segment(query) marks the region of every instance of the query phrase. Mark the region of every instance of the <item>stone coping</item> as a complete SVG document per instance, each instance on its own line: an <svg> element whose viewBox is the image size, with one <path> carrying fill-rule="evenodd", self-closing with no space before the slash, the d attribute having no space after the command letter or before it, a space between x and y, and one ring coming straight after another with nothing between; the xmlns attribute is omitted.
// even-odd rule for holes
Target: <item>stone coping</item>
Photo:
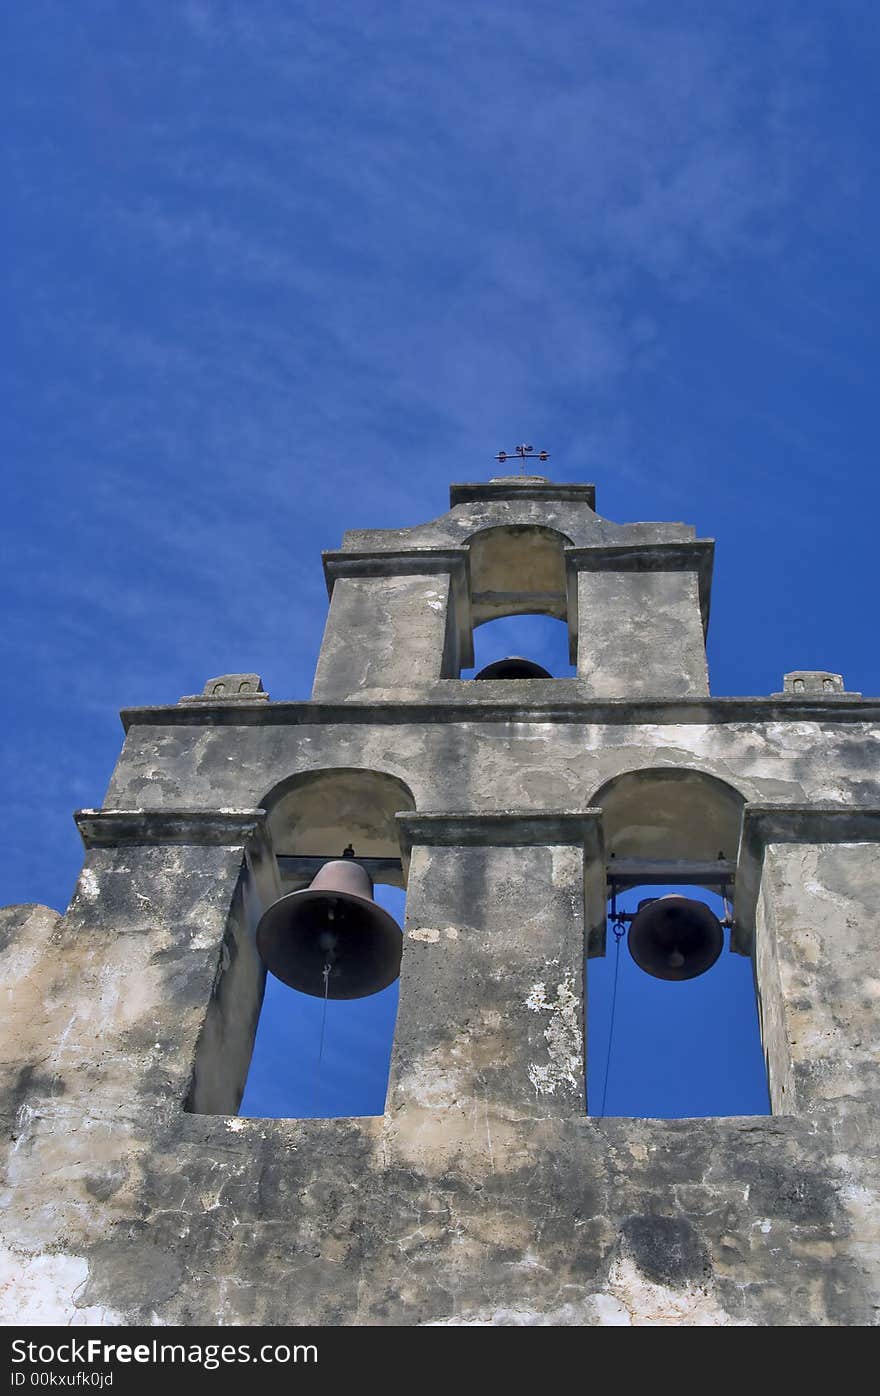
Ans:
<svg viewBox="0 0 880 1396"><path fill-rule="evenodd" d="M602 810L597 807L578 811L552 810L513 810L410 812L396 814L403 856L407 857L415 843L435 846L470 846L587 845L597 857L600 851Z"/></svg>
<svg viewBox="0 0 880 1396"><path fill-rule="evenodd" d="M242 846L256 840L267 844L266 811L262 809L176 809L164 810L95 808L74 811L74 818L86 849L152 845Z"/></svg>
<svg viewBox="0 0 880 1396"><path fill-rule="evenodd" d="M325 551L321 553L328 592L331 596L335 580L340 577L393 577L397 576L451 574L468 584L470 557L467 547L456 548L427 546L423 547L371 551L355 550Z"/></svg>
<svg viewBox="0 0 880 1396"><path fill-rule="evenodd" d="M198 704L135 706L121 709L120 717L125 731L134 725L189 726L332 725L336 724L387 725L464 722L483 723L553 723L591 725L709 725L731 723L804 722L863 723L880 721L880 699L843 694L797 697L791 696L595 699L584 696L584 683L574 678L494 681L444 680L429 687L424 694L403 699L350 699L343 702L277 701L246 703L205 702Z"/></svg>
<svg viewBox="0 0 880 1396"><path fill-rule="evenodd" d="M523 477L512 476L508 477L497 477L488 481L450 484L450 507L468 503L523 500L584 504L595 512L596 494L595 485L591 483L557 483L544 477L529 476Z"/></svg>

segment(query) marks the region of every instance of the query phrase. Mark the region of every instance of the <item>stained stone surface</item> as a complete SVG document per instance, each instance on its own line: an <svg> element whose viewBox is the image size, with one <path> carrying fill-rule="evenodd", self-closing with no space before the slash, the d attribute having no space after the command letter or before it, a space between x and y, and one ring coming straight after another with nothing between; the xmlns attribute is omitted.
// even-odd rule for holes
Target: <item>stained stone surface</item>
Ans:
<svg viewBox="0 0 880 1396"><path fill-rule="evenodd" d="M860 697L861 695L847 692L842 675L825 671L793 671L784 675L782 694L773 696L800 696L806 694L821 696L825 698L837 696Z"/></svg>
<svg viewBox="0 0 880 1396"><path fill-rule="evenodd" d="M710 698L700 680L706 573L654 567L658 545L694 542L686 525L613 525L594 514L592 489L525 478L454 487L451 513L416 530L347 534L340 554L357 554L353 572L331 565L333 599L319 675L325 696L309 704L230 696L125 712L126 739L102 809L79 814L86 860L66 915L38 905L0 910L0 982L4 1172L0 1195L0 1314L8 1322L643 1325L874 1325L880 1308L877 907L880 903L880 703L819 688L751 699ZM753 957L773 1108L769 1117L669 1121L590 1118L583 1105L585 976L601 944L606 858L702 858L721 830L736 868L737 950ZM407 901L399 1019L385 1116L350 1120L255 1120L236 1117L264 989L254 926L281 890L276 856L312 855L353 827L366 857L401 858ZM512 604L565 613L580 655L578 679L466 682L456 677L476 607L493 614ZM624 577L691 577L680 599L684 685L669 689L670 662L636 626L624 588L609 586L607 614L578 624L584 569L565 558L565 548L650 548ZM640 647L637 672L586 671L582 656L614 614ZM540 529L532 562L517 574L515 558L531 528ZM477 546L475 597L469 538L489 528L508 530ZM394 569L414 551L436 550L414 573Z"/></svg>
<svg viewBox="0 0 880 1396"><path fill-rule="evenodd" d="M201 694L184 696L178 701L185 703L262 701L268 701L269 696L264 689L259 675L252 673L237 673L218 676L207 681Z"/></svg>

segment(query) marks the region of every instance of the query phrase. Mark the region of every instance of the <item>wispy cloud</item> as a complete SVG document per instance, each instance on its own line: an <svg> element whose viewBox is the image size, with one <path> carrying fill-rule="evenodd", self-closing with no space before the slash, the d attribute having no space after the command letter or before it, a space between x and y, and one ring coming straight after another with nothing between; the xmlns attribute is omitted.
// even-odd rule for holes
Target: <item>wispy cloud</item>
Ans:
<svg viewBox="0 0 880 1396"><path fill-rule="evenodd" d="M225 668L261 669L274 696L306 695L323 622L324 590L317 553L350 526L404 526L443 510L449 478L490 474L494 452L525 430L553 451L554 474L596 475L610 514L680 517L715 497L727 504L766 470L747 454L735 489L725 459L744 421L783 428L792 403L763 401L748 359L796 358L822 373L830 329L812 346L784 318L806 287L818 324L868 332L857 294L842 319L809 264L864 194L859 154L826 90L833 16L813 4L662 6L636 1L458 6L192 0L169 10L134 4L118 11L46 5L46 23L27 7L18 20L13 185L20 234L13 299L19 326L16 390L10 415L20 478L11 482L7 520L22 561L9 580L9 601L26 620L5 638L11 665L48 693L63 670L72 714L106 704L108 742L119 703L173 699ZM804 450L789 469L822 472L815 441L830 451L818 397L792 386Z"/></svg>

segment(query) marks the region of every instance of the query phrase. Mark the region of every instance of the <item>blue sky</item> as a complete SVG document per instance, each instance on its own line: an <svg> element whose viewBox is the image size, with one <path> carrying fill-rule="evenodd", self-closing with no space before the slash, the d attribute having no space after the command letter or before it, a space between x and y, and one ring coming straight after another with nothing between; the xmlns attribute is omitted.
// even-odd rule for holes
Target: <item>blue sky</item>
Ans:
<svg viewBox="0 0 880 1396"><path fill-rule="evenodd" d="M829 667L867 695L880 691L876 630L878 215L876 76L880 54L880 10L868 3L627 3L279 3L51 3L34 0L5 14L6 252L2 265L10 345L4 369L5 571L2 899L66 905L82 858L71 809L100 803L121 741L120 706L176 700L219 672L258 670L274 698L307 697L326 608L318 549L337 545L344 527L405 526L444 511L449 480L488 478L496 451L525 438L549 450L555 479L596 481L600 513L615 520L682 519L718 540L709 653L715 694L775 692L786 669Z"/></svg>

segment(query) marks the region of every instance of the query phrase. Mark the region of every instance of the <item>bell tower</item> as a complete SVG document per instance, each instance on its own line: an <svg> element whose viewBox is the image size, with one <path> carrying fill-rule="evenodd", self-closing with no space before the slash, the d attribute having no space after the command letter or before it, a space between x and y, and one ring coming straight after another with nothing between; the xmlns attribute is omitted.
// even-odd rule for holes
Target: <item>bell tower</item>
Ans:
<svg viewBox="0 0 880 1396"><path fill-rule="evenodd" d="M877 907L880 902L879 701L847 691L839 674L796 671L770 696L710 697L705 653L714 547L684 523L613 523L597 514L594 486L519 474L451 486L449 511L408 529L351 531L323 559L330 606L310 700L270 701L257 674L222 674L177 703L124 709L125 741L102 807L77 812L86 860L67 914L29 905L0 911L7 1170L6 1259L34 1322L285 1324L873 1324L880 1299L878 1255ZM585 1094L586 978L605 949L610 893L647 884L723 889L730 900L728 951L752 961L772 1106L770 1116L682 1119L598 1118ZM269 964L307 993L366 994L400 972L400 1004L385 1115L347 1119L245 1119L238 1115ZM556 678L516 656L469 679L475 626L522 613L566 622L575 676ZM718 920L659 903L632 928L649 972L671 979L681 970L719 953ZM400 928L373 907L370 879L406 888L406 916Z"/></svg>
<svg viewBox="0 0 880 1396"><path fill-rule="evenodd" d="M714 545L684 524L614 525L596 515L593 485L556 484L537 476L511 476L480 484L451 486L452 511L433 523L410 530L347 532L342 550L323 554L330 606L312 698L367 701L371 695L411 690L457 676L473 657L472 628L490 619L522 613L548 614L569 621L571 656L591 696L598 698L707 696L708 686L705 646Z"/></svg>

